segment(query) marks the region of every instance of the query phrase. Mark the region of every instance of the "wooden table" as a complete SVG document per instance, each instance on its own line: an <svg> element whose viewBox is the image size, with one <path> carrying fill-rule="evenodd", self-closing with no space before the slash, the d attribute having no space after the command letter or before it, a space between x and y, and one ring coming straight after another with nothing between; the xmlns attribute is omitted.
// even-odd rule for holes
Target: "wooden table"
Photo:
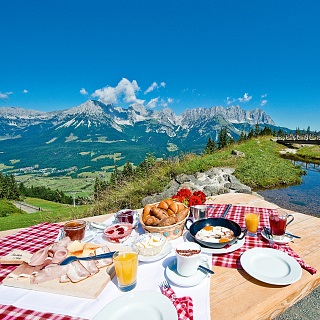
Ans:
<svg viewBox="0 0 320 320"><path fill-rule="evenodd" d="M307 295L320 284L320 261L319 257L320 243L318 240L320 227L320 219L318 218L295 212L291 212L295 218L294 222L290 226L290 231L295 234L299 235L303 238L296 240L290 244L291 248L307 263L318 270L317 274L312 275L303 269L301 279L295 283L287 286L276 286L262 283L248 275L245 271L236 269L213 266L215 273L211 278L211 287L210 291L211 301L211 319L233 319L237 320L260 319L273 319L295 303ZM211 203L215 203L219 204L228 203L235 205L243 205L270 208L278 208L275 204L268 202L257 196L244 194L226 194L213 197L206 202ZM109 216L103 215L87 218L87 220L102 222L106 220ZM14 233L19 229L0 232L0 237Z"/></svg>

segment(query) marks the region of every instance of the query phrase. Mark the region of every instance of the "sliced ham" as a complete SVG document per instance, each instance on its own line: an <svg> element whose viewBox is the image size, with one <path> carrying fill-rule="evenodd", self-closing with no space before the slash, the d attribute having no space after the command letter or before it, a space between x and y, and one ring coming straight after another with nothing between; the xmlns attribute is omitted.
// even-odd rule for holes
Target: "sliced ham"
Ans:
<svg viewBox="0 0 320 320"><path fill-rule="evenodd" d="M85 279L90 276L90 272L78 261L74 261L68 265L69 267L67 272L67 276L69 277L71 281L75 283Z"/></svg>
<svg viewBox="0 0 320 320"><path fill-rule="evenodd" d="M68 255L68 251L67 248L61 248L57 250L56 250L54 254L52 259L52 263L56 263L58 264L64 260L67 256Z"/></svg>
<svg viewBox="0 0 320 320"><path fill-rule="evenodd" d="M100 268L108 266L112 264L112 258L108 258L104 259L101 259L97 260L97 267ZM110 252L110 250L107 245L103 246L102 246L96 249L96 255L97 255Z"/></svg>
<svg viewBox="0 0 320 320"><path fill-rule="evenodd" d="M55 265L43 269L41 270L30 278L30 282L31 284L35 284L44 282L59 278L63 275L67 273L69 268L69 265L59 266L61 265Z"/></svg>
<svg viewBox="0 0 320 320"><path fill-rule="evenodd" d="M99 268L97 266L97 261L93 260L88 260L90 261L80 261L80 262L90 273L90 275L93 275L99 272Z"/></svg>
<svg viewBox="0 0 320 320"><path fill-rule="evenodd" d="M48 251L49 247L45 247L45 248L39 250L33 254L30 260L29 265L32 266L37 266L42 265L48 256Z"/></svg>
<svg viewBox="0 0 320 320"><path fill-rule="evenodd" d="M59 280L60 283L66 283L71 282L71 281L67 275L68 274L65 274L61 276Z"/></svg>

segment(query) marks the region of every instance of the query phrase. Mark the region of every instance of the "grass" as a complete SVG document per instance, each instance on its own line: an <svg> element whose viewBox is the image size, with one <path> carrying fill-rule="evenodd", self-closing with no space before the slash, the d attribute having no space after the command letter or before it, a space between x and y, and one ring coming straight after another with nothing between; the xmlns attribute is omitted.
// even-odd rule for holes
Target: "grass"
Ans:
<svg viewBox="0 0 320 320"><path fill-rule="evenodd" d="M284 147L270 140L270 137L260 137L241 144L235 144L209 155L184 154L178 159L159 160L143 178L136 178L129 182L124 182L116 188L109 188L99 201L92 205L73 208L72 206L59 204L39 199L27 198L27 202L43 209L43 211L32 214L11 215L7 217L0 218L0 230L29 226L44 221L54 222L95 215L111 213L124 208L140 208L142 199L149 195L162 192L174 177L182 173L191 174L198 172L203 172L213 167L235 167L235 175L241 182L253 188L272 188L278 186L284 186L293 185L301 182L301 176L304 172L301 167L296 166L289 160L281 158L279 152ZM235 157L232 153L233 148L242 152L246 157ZM74 186L66 186L68 180L72 183L72 178L63 181L64 185L70 189ZM59 181L61 177L53 180ZM48 178L47 183L53 178ZM318 153L317 148L313 152Z"/></svg>
<svg viewBox="0 0 320 320"><path fill-rule="evenodd" d="M309 159L320 160L320 146L318 145L314 145L312 146L306 146L299 149L297 151L296 155L297 155L304 158Z"/></svg>
<svg viewBox="0 0 320 320"><path fill-rule="evenodd" d="M146 196L161 192L163 191L173 177L183 173L188 174L193 174L197 172L203 172L213 167L231 167L235 168L235 175L240 181L254 189L261 188L270 188L283 185L293 185L301 182L301 176L304 172L301 167L293 165L291 161L281 158L279 152L283 147L270 140L270 137L260 137L241 144L236 144L215 152L209 155L204 154L202 155L189 154L183 155L180 159L175 161L171 160L157 162L153 169L143 178L119 185L118 188L108 189L103 198L91 208L94 212L101 214L115 212L126 207L137 208L141 207L141 200ZM234 148L245 153L245 157L235 157L231 152Z"/></svg>
<svg viewBox="0 0 320 320"><path fill-rule="evenodd" d="M19 211L12 213L5 217L0 217L0 231L24 227L26 227L44 222L56 222L65 221L82 217L86 216L86 211L88 208L88 206L80 206L74 207L69 205L65 205L41 199L33 198L26 198L25 201L27 203L33 205L42 209L42 211L38 211L34 213L21 213Z"/></svg>

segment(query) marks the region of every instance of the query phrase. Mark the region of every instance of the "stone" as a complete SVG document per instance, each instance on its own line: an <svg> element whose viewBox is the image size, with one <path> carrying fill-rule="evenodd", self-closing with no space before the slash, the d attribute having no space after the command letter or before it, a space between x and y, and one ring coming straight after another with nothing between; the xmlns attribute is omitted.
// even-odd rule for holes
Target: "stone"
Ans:
<svg viewBox="0 0 320 320"><path fill-rule="evenodd" d="M231 153L233 155L236 157L245 157L245 153L242 152L237 150L232 150Z"/></svg>
<svg viewBox="0 0 320 320"><path fill-rule="evenodd" d="M221 194L234 193L239 193L252 194L251 188L241 183L233 174L235 170L232 168L214 167L205 172L198 172L193 175L182 174L178 175L175 179L171 180L167 187L161 193L146 197L142 201L142 205L144 206L149 203L159 202L164 199L172 197L179 189L186 188L192 191L203 191L207 197Z"/></svg>

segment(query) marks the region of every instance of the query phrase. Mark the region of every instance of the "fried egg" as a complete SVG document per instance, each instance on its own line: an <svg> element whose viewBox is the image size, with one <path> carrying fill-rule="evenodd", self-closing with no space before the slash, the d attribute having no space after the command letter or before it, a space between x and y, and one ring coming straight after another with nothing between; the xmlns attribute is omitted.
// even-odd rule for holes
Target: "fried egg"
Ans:
<svg viewBox="0 0 320 320"><path fill-rule="evenodd" d="M234 237L234 235L233 231L228 228L220 226L206 226L196 233L195 237L198 239L203 241L216 243L223 242L231 241Z"/></svg>

